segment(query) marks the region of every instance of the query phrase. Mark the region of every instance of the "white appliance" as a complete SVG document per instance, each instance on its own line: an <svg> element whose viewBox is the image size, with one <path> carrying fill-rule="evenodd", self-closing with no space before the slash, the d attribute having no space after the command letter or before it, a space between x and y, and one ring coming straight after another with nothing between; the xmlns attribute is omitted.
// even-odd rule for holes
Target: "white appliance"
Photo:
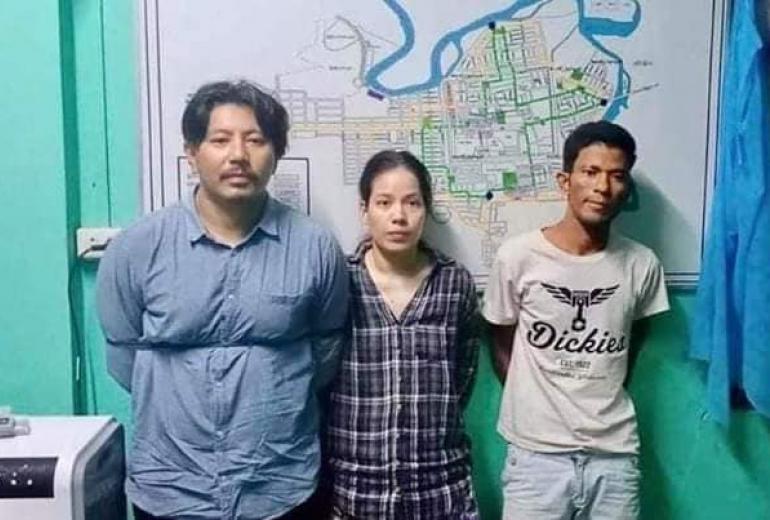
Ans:
<svg viewBox="0 0 770 520"><path fill-rule="evenodd" d="M123 428L113 418L104 416L53 416L43 417L29 416L30 434L0 439L0 520L126 520L126 501L123 487L125 474Z"/></svg>

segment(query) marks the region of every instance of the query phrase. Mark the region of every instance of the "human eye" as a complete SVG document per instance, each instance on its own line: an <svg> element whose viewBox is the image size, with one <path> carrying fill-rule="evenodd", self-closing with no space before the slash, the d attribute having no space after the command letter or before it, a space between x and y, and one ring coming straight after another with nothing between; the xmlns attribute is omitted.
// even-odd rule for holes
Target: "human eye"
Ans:
<svg viewBox="0 0 770 520"><path fill-rule="evenodd" d="M377 207L384 208L388 207L390 205L390 201L387 199L378 199L374 202Z"/></svg>

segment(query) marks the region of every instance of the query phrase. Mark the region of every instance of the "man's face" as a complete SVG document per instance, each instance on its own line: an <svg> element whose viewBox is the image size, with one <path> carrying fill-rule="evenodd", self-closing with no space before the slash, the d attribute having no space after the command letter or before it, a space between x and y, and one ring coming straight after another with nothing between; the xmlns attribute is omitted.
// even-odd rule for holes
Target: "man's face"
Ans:
<svg viewBox="0 0 770 520"><path fill-rule="evenodd" d="M186 147L187 158L191 166L199 175L200 183L199 195L219 203L235 203L255 200L264 193L275 166L275 159L272 145L263 134L256 120L255 114L250 107L234 104L223 104L215 107L211 113L206 135L199 145Z"/></svg>
<svg viewBox="0 0 770 520"><path fill-rule="evenodd" d="M587 228L604 225L612 221L619 211L630 190L631 179L626 167L626 157L621 149L609 147L602 143L596 143L582 149L578 154L571 173L559 173L558 183L567 196L567 216L575 219Z"/></svg>
<svg viewBox="0 0 770 520"><path fill-rule="evenodd" d="M416 248L422 234L427 212L417 179L413 173L404 167L397 167L377 175L372 182L370 199L362 209L363 221L374 242L380 250L395 253L402 253Z"/></svg>

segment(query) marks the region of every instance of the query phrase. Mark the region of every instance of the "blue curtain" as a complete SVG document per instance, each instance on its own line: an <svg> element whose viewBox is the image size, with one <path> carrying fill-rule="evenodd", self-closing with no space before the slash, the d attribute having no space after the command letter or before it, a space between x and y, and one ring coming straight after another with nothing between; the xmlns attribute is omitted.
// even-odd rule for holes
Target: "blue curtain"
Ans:
<svg viewBox="0 0 770 520"><path fill-rule="evenodd" d="M770 418L770 188L770 167L767 94L768 78L767 56L759 30L755 0L734 0L723 64L724 69L715 189L711 217L691 334L691 356L708 362L707 389L708 409L717 420L724 423L730 418L730 391L742 390L750 403L757 411Z"/></svg>

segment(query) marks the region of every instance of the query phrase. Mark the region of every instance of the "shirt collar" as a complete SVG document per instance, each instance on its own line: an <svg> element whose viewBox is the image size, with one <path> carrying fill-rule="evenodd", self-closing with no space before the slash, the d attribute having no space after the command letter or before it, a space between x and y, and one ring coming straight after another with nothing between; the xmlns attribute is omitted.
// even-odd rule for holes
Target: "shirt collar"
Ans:
<svg viewBox="0 0 770 520"><path fill-rule="evenodd" d="M276 239L280 238L280 222L281 206L279 202L274 199L268 194L265 204L265 208L262 217L250 234L251 237L258 229L267 235Z"/></svg>
<svg viewBox="0 0 770 520"><path fill-rule="evenodd" d="M194 203L195 195L198 188L196 187L191 196L187 197L182 201L182 205L185 210L185 228L187 236L190 242L193 243L197 242L205 236L205 229L201 222Z"/></svg>
<svg viewBox="0 0 770 520"><path fill-rule="evenodd" d="M245 242L251 239L258 230L269 236L276 239L280 238L280 204L268 194L266 200L262 218L246 236L242 242ZM199 241L206 236L206 232L201 220L194 202L198 187L196 186L191 195L182 201L182 205L185 210L185 228L187 236L190 242L194 243Z"/></svg>
<svg viewBox="0 0 770 520"><path fill-rule="evenodd" d="M418 246L422 250L438 265L443 266L455 263L455 260L439 251L434 249L429 246L422 240L420 240ZM350 263L361 264L365 254L372 246L371 237L361 241L358 245L354 253L350 257Z"/></svg>

